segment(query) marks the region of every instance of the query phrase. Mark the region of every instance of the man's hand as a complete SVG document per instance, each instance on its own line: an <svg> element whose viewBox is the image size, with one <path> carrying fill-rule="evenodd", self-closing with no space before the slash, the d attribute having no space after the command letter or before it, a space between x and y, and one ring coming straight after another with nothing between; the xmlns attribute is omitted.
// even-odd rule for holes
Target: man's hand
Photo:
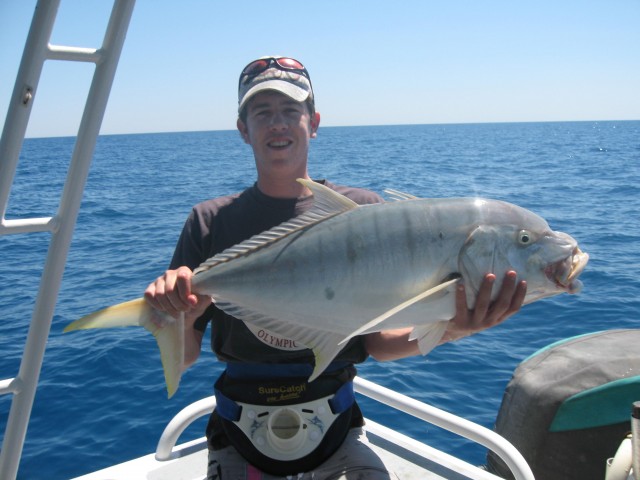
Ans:
<svg viewBox="0 0 640 480"><path fill-rule="evenodd" d="M179 317L180 313L185 312L187 318L194 320L203 314L212 301L209 296L194 294L191 289L191 281L193 273L188 267L184 266L174 270L168 270L148 286L144 293L144 297L148 303L157 310L165 312L175 318Z"/></svg>
<svg viewBox="0 0 640 480"><path fill-rule="evenodd" d="M527 285L525 281L517 282L517 275L515 271L508 271L505 276L501 289L495 300L491 303L491 291L496 278L494 274L487 274L483 280L479 290L474 309L468 310L464 285L460 284L457 288L456 295L456 315L450 322L441 341L443 343L459 339L497 325L519 311L525 298Z"/></svg>
<svg viewBox="0 0 640 480"><path fill-rule="evenodd" d="M196 361L200 353L202 343L203 333L193 327L195 320L201 316L212 302L212 297L194 294L191 289L191 280L194 273L187 267L183 266L175 270L168 270L148 286L144 293L144 298L156 310L167 313L177 319L184 313L184 348L183 371ZM156 323L161 320L152 315L150 320L159 327L163 325Z"/></svg>

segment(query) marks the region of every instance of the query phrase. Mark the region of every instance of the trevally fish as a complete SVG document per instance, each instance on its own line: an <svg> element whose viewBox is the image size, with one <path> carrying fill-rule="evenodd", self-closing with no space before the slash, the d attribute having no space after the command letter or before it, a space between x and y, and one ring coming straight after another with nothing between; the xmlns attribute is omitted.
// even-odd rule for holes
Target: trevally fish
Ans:
<svg viewBox="0 0 640 480"><path fill-rule="evenodd" d="M577 293L583 285L578 278L589 259L569 234L552 231L546 221L530 211L506 202L479 198L423 199L393 191L395 202L361 206L325 186L307 180L298 180L314 193L314 206L306 213L213 256L194 271L191 287L195 293L212 296L218 307L237 318L312 349L316 364L309 381L319 376L352 336L405 327L414 327L410 338L417 339L421 352L425 354L438 344L450 319L455 315L455 284L462 279L466 288L468 305L472 308L484 275L492 271L497 276L492 294L495 298L507 270L516 270L519 280L527 280L525 304L563 292ZM159 314L141 298L99 311L70 324L64 330L134 325L141 325L153 333L160 348L169 397L176 391L181 375L184 349L182 322Z"/></svg>

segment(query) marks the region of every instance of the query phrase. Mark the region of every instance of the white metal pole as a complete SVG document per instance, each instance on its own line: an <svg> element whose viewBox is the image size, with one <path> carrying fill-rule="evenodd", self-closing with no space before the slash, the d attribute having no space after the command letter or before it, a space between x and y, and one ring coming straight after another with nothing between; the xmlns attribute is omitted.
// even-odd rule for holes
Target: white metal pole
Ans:
<svg viewBox="0 0 640 480"><path fill-rule="evenodd" d="M0 473L3 479L14 479L16 476L42 363L60 285L94 149L121 51L129 24L135 0L117 0L114 4L101 51L88 96L57 215L56 228L52 237L42 277L17 381L22 388L14 396L0 456ZM49 2L39 2L38 7Z"/></svg>
<svg viewBox="0 0 640 480"><path fill-rule="evenodd" d="M6 212L6 208L17 165L39 80L47 53L47 45L49 41L59 6L60 0L38 1L27 39L10 102L0 144L0 215L3 221Z"/></svg>

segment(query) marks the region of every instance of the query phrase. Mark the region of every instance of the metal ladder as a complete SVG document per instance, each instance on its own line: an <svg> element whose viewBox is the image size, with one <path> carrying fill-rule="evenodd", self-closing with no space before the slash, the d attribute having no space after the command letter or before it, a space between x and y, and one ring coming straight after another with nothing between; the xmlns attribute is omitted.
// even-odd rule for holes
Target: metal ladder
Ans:
<svg viewBox="0 0 640 480"><path fill-rule="evenodd" d="M39 0L36 7L15 84L0 143L0 235L39 232L51 232L51 238L18 375L14 378L0 380L0 395L13 394L12 400L0 455L0 478L7 480L16 478L25 438L61 281L93 154L116 69L134 6L136 0L115 0L102 45L99 49L58 46L49 43L61 0ZM7 220L5 215L22 145L45 60L61 60L94 63L96 66L76 140L57 213L53 217Z"/></svg>

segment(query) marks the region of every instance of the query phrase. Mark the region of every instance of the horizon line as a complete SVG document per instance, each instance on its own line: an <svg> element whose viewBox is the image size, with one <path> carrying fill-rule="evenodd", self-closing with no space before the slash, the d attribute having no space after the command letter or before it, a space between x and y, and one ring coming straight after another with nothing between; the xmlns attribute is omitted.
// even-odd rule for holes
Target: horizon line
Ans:
<svg viewBox="0 0 640 480"><path fill-rule="evenodd" d="M340 128L359 128L382 127L432 126L452 126L475 125L508 124L529 124L552 123L585 123L638 122L640 119L622 119L578 120L554 120L508 121L465 122L420 123L374 124L350 125L322 125L319 129ZM162 134L195 133L218 132L237 132L237 129L203 129L201 130L170 130L139 132L129 132L99 133L98 137L105 136L145 135ZM25 136L25 139L66 138L73 138L78 136L77 135L54 135L32 136Z"/></svg>

